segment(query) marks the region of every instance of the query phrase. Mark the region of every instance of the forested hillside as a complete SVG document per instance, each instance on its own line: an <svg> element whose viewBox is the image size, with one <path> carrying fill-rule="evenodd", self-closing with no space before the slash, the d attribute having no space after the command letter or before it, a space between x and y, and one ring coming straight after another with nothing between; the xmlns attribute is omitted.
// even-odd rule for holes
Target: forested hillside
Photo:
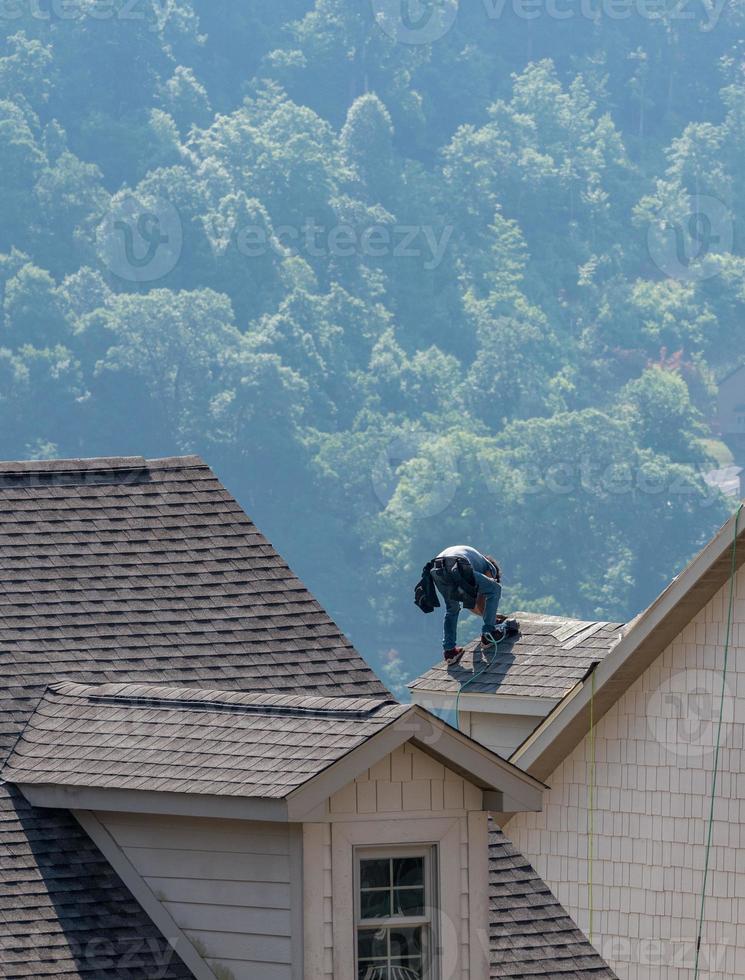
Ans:
<svg viewBox="0 0 745 980"><path fill-rule="evenodd" d="M198 452L204 456L390 684L400 684L437 658L439 623L416 612L410 593L423 563L446 544L467 542L502 557L509 607L620 620L635 614L710 534L732 506L702 479L722 455L711 429L717 380L744 358L745 268L740 231L745 215L745 5L657 0L442 0L432 12L412 0L3 0L0 63L0 451L3 458Z"/></svg>

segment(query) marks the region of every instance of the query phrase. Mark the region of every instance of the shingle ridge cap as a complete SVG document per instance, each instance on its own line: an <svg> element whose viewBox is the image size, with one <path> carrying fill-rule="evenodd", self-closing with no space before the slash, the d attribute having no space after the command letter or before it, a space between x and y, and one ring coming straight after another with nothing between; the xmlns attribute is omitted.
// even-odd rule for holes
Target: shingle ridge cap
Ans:
<svg viewBox="0 0 745 980"><path fill-rule="evenodd" d="M209 465L198 454L186 454L186 455L149 458L145 460L146 464L149 468L199 468L210 469Z"/></svg>
<svg viewBox="0 0 745 980"><path fill-rule="evenodd" d="M200 468L209 469L208 464L199 456L194 453L180 456L168 456L153 458L146 458L142 455L89 457L75 457L37 460L0 460L0 474L57 473L67 474L81 472L92 472L144 470L152 468Z"/></svg>
<svg viewBox="0 0 745 980"><path fill-rule="evenodd" d="M142 456L116 456L114 457L91 457L69 458L38 460L0 460L0 473L20 474L25 473L64 473L92 471L147 469L148 461Z"/></svg>
<svg viewBox="0 0 745 980"><path fill-rule="evenodd" d="M81 698L95 703L123 706L202 711L267 714L301 717L315 717L341 719L371 719L382 713L393 713L393 709L408 710L411 706L401 704L393 698L329 697L321 695L271 694L147 684L115 683L87 685L69 681L50 684L42 700L47 700L50 693L69 698Z"/></svg>

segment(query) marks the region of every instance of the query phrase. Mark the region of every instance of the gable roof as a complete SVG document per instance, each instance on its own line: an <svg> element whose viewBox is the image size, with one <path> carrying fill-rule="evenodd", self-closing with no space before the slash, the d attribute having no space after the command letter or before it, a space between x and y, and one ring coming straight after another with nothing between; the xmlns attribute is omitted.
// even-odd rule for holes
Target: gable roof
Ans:
<svg viewBox="0 0 745 980"><path fill-rule="evenodd" d="M421 702L428 700L423 695L446 695L450 705L454 695L463 690L461 704L464 709L472 696L482 694L504 698L531 698L558 701L584 677L593 663L603 659L622 635L623 624L583 621L568 618L528 613L517 613L513 616L520 621L520 634L515 639L508 637L501 643L495 659L484 658L478 641L471 642L460 665L450 666L441 662L409 685L414 699ZM491 664L474 680L474 671L478 674L487 664ZM510 710L503 703L502 710Z"/></svg>
<svg viewBox="0 0 745 980"><path fill-rule="evenodd" d="M700 553L642 614L632 621L620 641L596 669L570 692L513 754L512 760L541 779L546 779L569 754L589 731L591 697L596 722L603 716L727 582L732 568L733 546L738 515L734 515ZM736 568L740 568L745 560L745 519L740 517L738 526Z"/></svg>
<svg viewBox="0 0 745 980"><path fill-rule="evenodd" d="M48 685L67 679L86 684L119 681L304 694L390 697L384 686L200 458L190 457L149 460L138 458L0 463L0 756L1 765ZM0 862L0 974L16 977L84 977L99 980L132 980L158 976L166 980L181 980L191 975L178 957L163 949L163 939L102 855L67 811L33 809L14 787L0 781L0 850L13 856ZM130 957L87 955L89 944L105 936L117 948L131 939L139 944Z"/></svg>
<svg viewBox="0 0 745 980"><path fill-rule="evenodd" d="M404 742L411 741L489 793L495 809L540 809L543 785L487 749L417 708L379 699L324 698L281 695L261 695L143 685L83 685L64 683L50 686L23 731L2 772L3 778L18 785L30 801L43 805L65 805L73 809L109 809L199 815L239 816L270 820L302 820L329 797ZM251 800L253 807L226 806Z"/></svg>

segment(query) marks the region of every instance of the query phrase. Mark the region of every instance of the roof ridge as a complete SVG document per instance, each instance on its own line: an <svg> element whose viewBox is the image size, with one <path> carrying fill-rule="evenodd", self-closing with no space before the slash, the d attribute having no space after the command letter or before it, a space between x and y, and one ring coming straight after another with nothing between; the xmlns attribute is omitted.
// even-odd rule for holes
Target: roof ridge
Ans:
<svg viewBox="0 0 745 980"><path fill-rule="evenodd" d="M66 697L78 697L101 703L191 710L267 714L286 716L349 719L365 719L375 717L383 708L406 707L392 698L327 697L315 695L251 693L161 685L115 684L87 685L69 681L63 681L49 686L47 690ZM214 697L198 697L193 695L213 695Z"/></svg>
<svg viewBox="0 0 745 980"><path fill-rule="evenodd" d="M0 473L10 473L14 474L40 472L55 473L83 472L93 470L97 471L121 469L145 469L148 461L142 456L121 456L119 457L95 457L12 461L8 460L0 461Z"/></svg>
<svg viewBox="0 0 745 980"><path fill-rule="evenodd" d="M181 456L170 456L148 459L141 455L89 457L79 457L27 460L0 460L0 473L20 474L25 473L64 473L98 471L144 469L151 467L191 467L196 466L207 467L206 463L195 453Z"/></svg>

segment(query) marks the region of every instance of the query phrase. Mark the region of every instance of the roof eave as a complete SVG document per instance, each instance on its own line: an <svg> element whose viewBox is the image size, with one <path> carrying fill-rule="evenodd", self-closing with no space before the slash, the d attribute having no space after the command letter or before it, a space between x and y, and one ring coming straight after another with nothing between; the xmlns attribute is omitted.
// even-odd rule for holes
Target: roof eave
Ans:
<svg viewBox="0 0 745 980"><path fill-rule="evenodd" d="M109 811L285 822L299 822L316 819L327 800L400 746L408 742L482 790L482 810L537 811L541 810L543 785L533 777L418 706L411 706L387 725L280 799L122 788L29 782L20 771L15 780L12 765L3 772L7 781L15 783L29 802L35 806L76 810Z"/></svg>
<svg viewBox="0 0 745 980"><path fill-rule="evenodd" d="M542 696L513 695L496 693L472 693L461 691L459 705L460 710L498 715L519 715L529 717L544 718L560 703L561 699ZM454 710L458 691L436 691L420 687L411 689L412 702L428 711L437 710Z"/></svg>
<svg viewBox="0 0 745 980"><path fill-rule="evenodd" d="M103 811L250 820L272 822L288 822L288 809L286 800L144 790L36 784L20 782L16 784L30 804L41 807L79 811Z"/></svg>

